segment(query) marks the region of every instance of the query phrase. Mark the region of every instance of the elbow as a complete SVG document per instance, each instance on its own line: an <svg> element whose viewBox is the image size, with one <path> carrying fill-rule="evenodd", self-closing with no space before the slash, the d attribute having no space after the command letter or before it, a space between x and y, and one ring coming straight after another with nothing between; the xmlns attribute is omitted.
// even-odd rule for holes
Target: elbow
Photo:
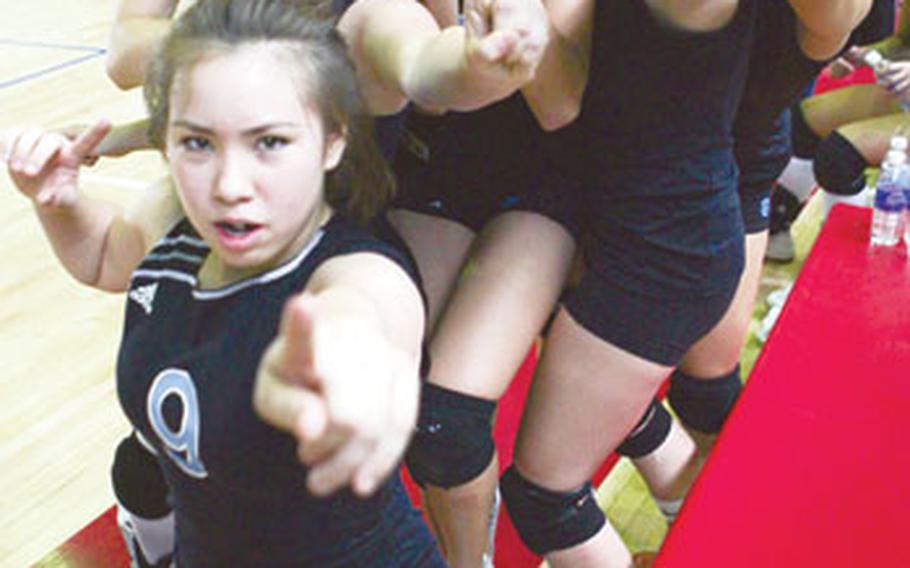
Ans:
<svg viewBox="0 0 910 568"><path fill-rule="evenodd" d="M550 132L557 130L569 125L577 119L580 113L580 105L568 105L561 108L542 112L543 113L535 113L539 124L543 130Z"/></svg>
<svg viewBox="0 0 910 568"><path fill-rule="evenodd" d="M581 112L581 98L567 97L558 102L554 101L545 104L541 101L536 99L530 92L524 91L525 98L540 127L544 130L549 132L557 130L567 126L576 120Z"/></svg>
<svg viewBox="0 0 910 568"><path fill-rule="evenodd" d="M112 54L108 58L106 64L106 74L117 87L122 90L128 90L140 85L143 80L130 70L128 65L120 58Z"/></svg>

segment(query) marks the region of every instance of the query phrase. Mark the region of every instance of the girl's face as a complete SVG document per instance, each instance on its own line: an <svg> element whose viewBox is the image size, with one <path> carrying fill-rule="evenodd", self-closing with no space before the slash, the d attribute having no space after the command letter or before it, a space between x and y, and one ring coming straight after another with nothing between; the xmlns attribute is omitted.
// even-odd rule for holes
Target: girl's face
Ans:
<svg viewBox="0 0 910 568"><path fill-rule="evenodd" d="M289 63L291 52L266 44L257 44L210 56L178 72L171 95L171 114L167 137L167 156L184 210L194 227L211 247L214 255L225 267L251 273L266 270L289 259L302 250L320 224L326 220L330 211L323 194L324 173L338 164L345 144L341 134L326 134L315 106L301 89L299 76Z"/></svg>

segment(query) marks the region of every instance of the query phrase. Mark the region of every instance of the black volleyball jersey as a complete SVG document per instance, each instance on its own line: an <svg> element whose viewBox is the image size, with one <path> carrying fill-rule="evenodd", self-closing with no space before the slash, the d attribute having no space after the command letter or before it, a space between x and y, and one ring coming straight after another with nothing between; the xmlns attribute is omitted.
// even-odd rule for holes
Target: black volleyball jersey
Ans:
<svg viewBox="0 0 910 568"><path fill-rule="evenodd" d="M596 151L587 164L600 191L619 196L658 194L690 193L736 181L732 153L732 126L746 76L749 54L752 44L759 0L740 0L735 13L727 24L714 32L690 32L667 27L642 1L603 0L596 2L589 76L578 121L584 137Z"/></svg>
<svg viewBox="0 0 910 568"><path fill-rule="evenodd" d="M317 267L330 258L356 252L371 252L388 257L414 277L414 269L400 251L336 214L294 258L266 272L219 289L199 289L197 273L210 250L185 218L157 243L131 277L125 325L117 366L118 396L131 424L156 450L166 478L176 516L179 565L196 566L329 566L338 553L369 544L382 515L389 514L390 496L400 480L394 475L375 496L361 500L345 490L327 499L316 498L305 490L306 468L298 461L295 438L260 421L251 405L253 384L261 355L278 330L282 309L289 297L302 290Z"/></svg>

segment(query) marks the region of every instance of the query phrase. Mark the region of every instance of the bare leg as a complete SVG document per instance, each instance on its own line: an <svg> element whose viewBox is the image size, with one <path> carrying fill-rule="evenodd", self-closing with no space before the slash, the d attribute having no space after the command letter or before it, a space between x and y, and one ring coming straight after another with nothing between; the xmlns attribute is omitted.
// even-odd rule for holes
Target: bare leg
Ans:
<svg viewBox="0 0 910 568"><path fill-rule="evenodd" d="M900 112L900 107L894 96L878 85L854 85L807 98L801 104L804 119L814 133L823 138L844 125L871 118Z"/></svg>
<svg viewBox="0 0 910 568"><path fill-rule="evenodd" d="M435 216L400 209L390 211L387 218L405 241L415 258L420 272L428 303L427 328L427 336L431 337L440 313L453 289L459 273L475 236L474 232L459 223Z"/></svg>
<svg viewBox="0 0 910 568"><path fill-rule="evenodd" d="M643 359L603 341L577 324L565 310L561 309L554 322L529 397L516 444L515 465L522 475L534 483L554 491L573 491L590 479L605 457L615 449L638 420L670 368ZM547 554L547 559L551 566L593 567L632 566L632 557L614 529L607 523L602 530L583 543Z"/></svg>
<svg viewBox="0 0 910 568"><path fill-rule="evenodd" d="M724 317L709 333L689 349L680 365L680 369L688 375L699 378L709 379L725 375L733 370L738 362L748 333L748 328L761 277L762 261L768 237L768 231L759 233L747 234L745 241L745 267L733 300ZM717 435L689 431L698 446L699 454L704 457L708 453Z"/></svg>
<svg viewBox="0 0 910 568"><path fill-rule="evenodd" d="M523 212L508 212L492 220L478 237L449 302L439 320L431 343L432 367L429 381L446 388L489 400L498 400L507 387L556 303L571 262L575 247L572 237L562 226L538 214ZM488 525L498 477L496 456L482 474L465 484L447 489L431 488L425 492L425 499L449 564L454 567L479 567L488 546Z"/></svg>

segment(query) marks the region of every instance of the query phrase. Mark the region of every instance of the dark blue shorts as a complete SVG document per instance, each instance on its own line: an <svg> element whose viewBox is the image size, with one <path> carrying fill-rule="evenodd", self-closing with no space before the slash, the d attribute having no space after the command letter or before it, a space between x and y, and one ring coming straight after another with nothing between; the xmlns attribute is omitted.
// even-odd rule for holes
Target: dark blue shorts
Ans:
<svg viewBox="0 0 910 568"><path fill-rule="evenodd" d="M568 295L565 305L572 317L590 332L618 347L650 361L670 366L676 365L688 349L721 319L733 298L744 263L743 234L737 194L732 184L721 190L684 195L604 197L595 193L585 204L586 233L582 240L586 271L578 285Z"/></svg>
<svg viewBox="0 0 910 568"><path fill-rule="evenodd" d="M452 113L442 116L427 116L414 112L409 116L406 131L393 163L399 187L392 207L442 217L457 222L477 232L495 216L510 211L526 211L541 214L559 223L574 236L578 233L577 202L564 179L543 150L548 135L541 130L519 94L491 106L471 113Z"/></svg>

